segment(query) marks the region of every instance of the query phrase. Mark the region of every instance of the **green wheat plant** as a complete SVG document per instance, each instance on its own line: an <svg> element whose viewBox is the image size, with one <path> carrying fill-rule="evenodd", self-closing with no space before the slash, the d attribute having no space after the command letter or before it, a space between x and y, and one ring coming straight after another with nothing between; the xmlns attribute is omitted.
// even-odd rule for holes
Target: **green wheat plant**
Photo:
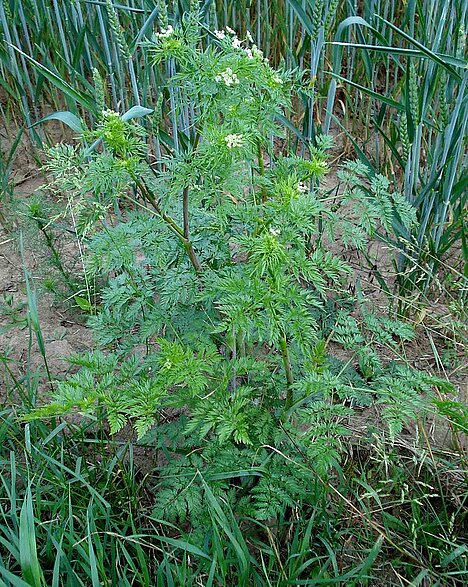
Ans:
<svg viewBox="0 0 468 587"><path fill-rule="evenodd" d="M393 171L398 169L403 192L407 200L414 203L418 210L419 229L410 234L397 225L394 230L408 243L402 250L397 266L399 290L403 298L411 296L415 291L425 292L433 282L448 252L461 243L461 261L457 269L462 280L466 270L465 231L466 183L464 175L467 107L466 40L465 32L467 13L466 8L455 3L432 4L421 12L421 24L424 28L424 38L421 42L415 38L413 30L409 34L391 22L377 15L367 21L359 17L345 21L335 43L334 70L340 72L343 46L350 47L352 43L343 43L341 37L347 29L354 28L358 43L353 43L370 65L372 54L384 52L393 62L395 85L391 90L387 79L385 95L379 96L375 89L380 85L379 67L368 68L373 77L368 77L369 88L357 83L349 75L348 83L371 97L375 104L375 114L367 123L374 127L391 159ZM374 148L374 153L368 158L360 151L362 159L375 169L379 168L379 150ZM364 41L365 31L370 31L375 40L373 44ZM385 33L377 34L375 27L378 22L385 24ZM394 39L398 39L404 46L391 46Z"/></svg>

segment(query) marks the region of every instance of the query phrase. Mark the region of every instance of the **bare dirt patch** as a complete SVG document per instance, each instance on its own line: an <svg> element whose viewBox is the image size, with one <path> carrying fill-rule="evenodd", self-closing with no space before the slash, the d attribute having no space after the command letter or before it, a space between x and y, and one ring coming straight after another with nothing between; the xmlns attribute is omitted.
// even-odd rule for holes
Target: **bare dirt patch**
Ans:
<svg viewBox="0 0 468 587"><path fill-rule="evenodd" d="M45 369L44 359L39 349L35 334L30 332L28 325L28 304L26 288L25 271L28 275L32 289L36 292L37 310L40 327L44 341L48 366L52 374L60 378L68 372L70 366L64 359L74 353L88 349L91 345L91 336L82 319L65 310L60 304L54 302L53 296L44 292L40 286L47 269L36 243L25 234L23 239L24 251L20 251L18 226L13 217L4 224L0 224L0 355L7 366L0 366L0 402L4 403L8 392L11 388L11 378L6 374L10 368L15 377L27 373L44 373ZM19 203L26 201L44 184L44 178L38 170L38 164L28 139L24 136L15 152L9 176L9 181L15 200ZM17 135L16 132L3 132L1 145L4 153L8 153ZM8 192L0 203L7 215Z"/></svg>

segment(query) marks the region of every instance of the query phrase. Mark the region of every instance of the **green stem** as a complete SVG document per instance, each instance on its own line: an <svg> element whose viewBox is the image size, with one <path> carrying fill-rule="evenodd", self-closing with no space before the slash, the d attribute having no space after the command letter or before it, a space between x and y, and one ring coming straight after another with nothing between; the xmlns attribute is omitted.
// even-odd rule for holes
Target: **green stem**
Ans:
<svg viewBox="0 0 468 587"><path fill-rule="evenodd" d="M259 174L262 178L263 177L265 173L265 168L262 151L260 141L258 141L257 144L257 148L258 168ZM266 187L262 186L261 190L262 202L266 203L267 199L267 194Z"/></svg>
<svg viewBox="0 0 468 587"><path fill-rule="evenodd" d="M187 185L183 190L183 231L184 237L189 244L190 242L190 252L188 249L187 252L188 252L193 264L195 259L195 264L199 264L191 245L190 234L189 202L189 189ZM195 152L198 146L200 138L200 134L198 131L195 136L192 148L192 155L191 160L193 159L193 155Z"/></svg>
<svg viewBox="0 0 468 587"><path fill-rule="evenodd" d="M184 236L188 241L190 236L189 221L189 192L188 187L184 187L183 192L183 230Z"/></svg>
<svg viewBox="0 0 468 587"><path fill-rule="evenodd" d="M198 275L201 271L201 266L197 256L193 248L192 243L188 240L187 239L184 243L185 248L191 262L191 263L195 270Z"/></svg>
<svg viewBox="0 0 468 587"><path fill-rule="evenodd" d="M146 200L147 199L156 211L157 213L182 243L197 274L201 272L201 265L195 252L192 243L186 235L185 222L184 225L184 229L180 228L178 224L174 220L174 219L162 211L158 201L154 195L145 183L139 180L133 173L131 177Z"/></svg>
<svg viewBox="0 0 468 587"><path fill-rule="evenodd" d="M293 377L291 364L286 336L284 333L280 340L280 346L286 377L287 388L286 389L286 401L285 406L286 410L292 406L293 402Z"/></svg>
<svg viewBox="0 0 468 587"><path fill-rule="evenodd" d="M53 239L52 238L46 229L44 224L40 219L36 219L39 228L46 240L47 245L51 252L53 258L54 266L59 270L68 286L71 289L73 289L73 285L68 275L63 266L58 253L53 243Z"/></svg>
<svg viewBox="0 0 468 587"><path fill-rule="evenodd" d="M236 361L237 357L237 344L236 335L234 327L233 326L232 332L231 353L231 357L233 361ZM232 376L231 386L232 392L235 393L237 389L237 375L236 370L234 367L233 378Z"/></svg>

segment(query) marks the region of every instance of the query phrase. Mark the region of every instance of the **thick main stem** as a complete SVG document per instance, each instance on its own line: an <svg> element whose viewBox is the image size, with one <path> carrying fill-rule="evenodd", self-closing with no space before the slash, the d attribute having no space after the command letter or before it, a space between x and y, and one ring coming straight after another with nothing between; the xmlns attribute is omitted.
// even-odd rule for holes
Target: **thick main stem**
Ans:
<svg viewBox="0 0 468 587"><path fill-rule="evenodd" d="M183 234L185 241L185 246L190 259L197 273L201 272L201 267L192 245L190 237L190 228L189 205L189 189L187 185L183 190ZM198 132L195 136L192 148L192 154L196 151L200 139L200 135Z"/></svg>
<svg viewBox="0 0 468 587"><path fill-rule="evenodd" d="M189 222L189 191L187 186L183 190L183 230L184 236L188 241L190 235Z"/></svg>
<svg viewBox="0 0 468 587"><path fill-rule="evenodd" d="M286 336L287 335L283 334L280 340L280 346L286 377L287 388L286 389L286 402L285 406L287 410L292 406L293 402L293 377L291 364Z"/></svg>
<svg viewBox="0 0 468 587"><path fill-rule="evenodd" d="M201 266L197 256L193 248L192 242L186 239L184 243L185 248L190 260L192 265L198 275L201 271Z"/></svg>
<svg viewBox="0 0 468 587"><path fill-rule="evenodd" d="M187 185L183 190L183 230L184 236L189 242L190 238L189 212L189 189ZM192 155L196 150L198 146L200 138L200 133L197 132L194 139L192 149Z"/></svg>
<svg viewBox="0 0 468 587"><path fill-rule="evenodd" d="M258 140L257 147L258 166L259 174L262 178L263 177L265 172L265 167L263 159L263 155L260 142ZM265 203L267 200L267 192L265 186L262 186L261 193L262 198L262 202Z"/></svg>
<svg viewBox="0 0 468 587"><path fill-rule="evenodd" d="M185 187L183 191L183 229L184 245L191 262L197 273L201 271L201 267L192 245L190 238L189 213L189 192L188 187Z"/></svg>

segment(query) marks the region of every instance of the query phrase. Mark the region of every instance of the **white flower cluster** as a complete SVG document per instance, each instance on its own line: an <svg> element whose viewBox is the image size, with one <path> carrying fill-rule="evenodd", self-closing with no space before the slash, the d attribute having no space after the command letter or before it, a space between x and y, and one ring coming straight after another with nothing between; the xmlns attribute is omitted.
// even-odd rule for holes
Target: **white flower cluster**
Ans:
<svg viewBox="0 0 468 587"><path fill-rule="evenodd" d="M269 231L272 235L276 237L280 235L281 234L281 230L278 228L276 229L272 227L270 227Z"/></svg>
<svg viewBox="0 0 468 587"><path fill-rule="evenodd" d="M299 182L297 187L297 191L300 193L305 193L309 192L309 187L303 182Z"/></svg>
<svg viewBox="0 0 468 587"><path fill-rule="evenodd" d="M165 29L161 29L161 31L156 33L156 37L159 38L167 38L173 35L174 31L174 29L172 25L167 25L169 26Z"/></svg>
<svg viewBox="0 0 468 587"><path fill-rule="evenodd" d="M102 111L102 117L105 118L112 118L112 117L116 118L120 118L120 117L119 113L116 112L111 109L106 109Z"/></svg>
<svg viewBox="0 0 468 587"><path fill-rule="evenodd" d="M221 41L228 39L234 49L239 49L243 50L249 59L257 59L262 60L266 63L268 63L268 59L263 57L263 53L254 42L252 35L248 30L246 34L246 40L250 43L251 47L242 48L242 43L244 42L239 39L236 32L231 27L226 27L225 30L215 30L214 33L215 37ZM277 81L277 83L282 83L282 81Z"/></svg>
<svg viewBox="0 0 468 587"><path fill-rule="evenodd" d="M214 30L214 34L216 38L222 41L229 39L233 47L237 49L241 47L242 42L238 37L235 31L229 27L226 27L225 31L223 30Z"/></svg>
<svg viewBox="0 0 468 587"><path fill-rule="evenodd" d="M272 77L272 79L276 84L281 85L285 82L283 80L278 74L274 74Z"/></svg>
<svg viewBox="0 0 468 587"><path fill-rule="evenodd" d="M215 77L216 82L224 82L224 84L228 87L239 84L239 80L238 76L234 73L230 67L228 67L228 68Z"/></svg>
<svg viewBox="0 0 468 587"><path fill-rule="evenodd" d="M262 60L268 63L267 59L263 57L263 52L254 44L249 48L245 48L244 51L248 58L251 59L255 59Z"/></svg>
<svg viewBox="0 0 468 587"><path fill-rule="evenodd" d="M243 135L241 134L229 134L224 139L229 149L235 148L244 146L243 145Z"/></svg>

